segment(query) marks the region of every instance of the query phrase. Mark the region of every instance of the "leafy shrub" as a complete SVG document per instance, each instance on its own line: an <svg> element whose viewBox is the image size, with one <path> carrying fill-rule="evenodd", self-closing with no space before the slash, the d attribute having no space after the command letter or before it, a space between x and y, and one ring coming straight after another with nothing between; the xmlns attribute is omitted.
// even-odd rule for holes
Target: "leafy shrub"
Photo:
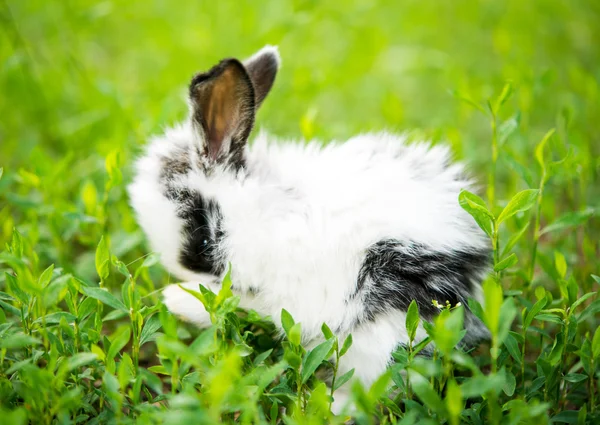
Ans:
<svg viewBox="0 0 600 425"><path fill-rule="evenodd" d="M350 381L355 423L443 424L598 423L600 419L599 251L600 147L598 143L600 11L593 2L453 2L451 10L434 1L347 6L314 6L306 2L220 2L218 6L191 2L184 7L164 9L161 2L50 3L9 1L0 5L7 43L2 43L0 146L0 293L0 422L9 424L132 423L342 424L351 412L335 417L329 409L337 387ZM324 323L322 344L308 348L301 343L301 325L282 309L284 334L280 336L269 319L238 310L226 276L221 292L215 295L201 287L194 293L211 313L212 327L198 331L179 322L161 305L159 289L170 279L147 250L127 204L124 188L135 144L164 123L181 117L184 105L171 91L201 66L187 58L205 57L207 66L239 44L239 55L280 40L286 68L261 116L278 134L344 138L369 126L436 127L412 132L412 138L447 139L487 183L485 197L463 191L457 200L489 236L494 249L494 269L484 286L485 309L474 302L469 306L489 328L492 340L470 353L460 348L464 306L439 305L441 314L431 323L424 323L428 336L424 341L414 340L420 317L414 302L405 317L411 344L396 350L392 366L369 389L351 381L352 372L339 376L330 358L343 357L353 339L339 340ZM333 392L321 381L322 371L333 376ZM406 68L396 69L399 54ZM132 84L132 68L140 85ZM156 29L166 22L169 32ZM486 105L474 100L492 98Z"/></svg>

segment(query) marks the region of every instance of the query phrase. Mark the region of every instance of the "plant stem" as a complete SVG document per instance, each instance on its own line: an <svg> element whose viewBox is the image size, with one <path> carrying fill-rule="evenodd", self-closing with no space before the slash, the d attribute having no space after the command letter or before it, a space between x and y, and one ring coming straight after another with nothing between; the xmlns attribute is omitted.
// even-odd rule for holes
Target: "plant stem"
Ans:
<svg viewBox="0 0 600 425"><path fill-rule="evenodd" d="M134 365L134 369L137 377L139 366L139 344L140 336L138 331L139 329L137 310L137 303L135 295L135 280L130 274L129 279L131 284L129 288L129 296L131 304L130 313L131 322L133 339L132 348L132 356Z"/></svg>
<svg viewBox="0 0 600 425"><path fill-rule="evenodd" d="M543 168L539 191L537 199L537 207L535 217L535 223L533 231L533 242L531 254L530 265L528 277L528 281L526 283L526 289L530 287L533 280L535 268L535 264L537 253L537 249L538 243L540 236L539 232L540 228L540 222L542 202L543 193L545 185L546 179L546 172Z"/></svg>
<svg viewBox="0 0 600 425"><path fill-rule="evenodd" d="M178 384L179 368L178 359L174 359L172 366L171 375L171 392L174 396L175 395L177 390Z"/></svg>
<svg viewBox="0 0 600 425"><path fill-rule="evenodd" d="M525 363L526 339L526 333L527 329L523 329L522 336L523 336L523 340L521 354L522 354L521 369L521 373L522 385L523 395L525 395Z"/></svg>
<svg viewBox="0 0 600 425"><path fill-rule="evenodd" d="M298 392L297 405L298 412L299 414L303 412L303 394L304 394L303 390L302 381L300 373L297 373L296 383Z"/></svg>
<svg viewBox="0 0 600 425"><path fill-rule="evenodd" d="M589 410L590 414L594 412L595 406L595 392L594 385L595 381L594 376L590 376L589 381L590 406ZM595 367L594 362L593 356L590 356L590 369L591 370L593 375L594 367Z"/></svg>
<svg viewBox="0 0 600 425"><path fill-rule="evenodd" d="M339 348L338 341L336 341L336 351L335 349L336 358L333 367L333 375L331 384L330 397L329 406L329 410L331 410L332 405L333 401L334 391L336 378L337 376L339 360L340 356L339 355Z"/></svg>
<svg viewBox="0 0 600 425"><path fill-rule="evenodd" d="M497 122L495 113L491 110L492 117L491 121L492 133L492 164L489 176L489 181L487 193L488 199L490 206L490 211L494 212L495 202L495 192L496 170L496 166L498 155L497 132Z"/></svg>

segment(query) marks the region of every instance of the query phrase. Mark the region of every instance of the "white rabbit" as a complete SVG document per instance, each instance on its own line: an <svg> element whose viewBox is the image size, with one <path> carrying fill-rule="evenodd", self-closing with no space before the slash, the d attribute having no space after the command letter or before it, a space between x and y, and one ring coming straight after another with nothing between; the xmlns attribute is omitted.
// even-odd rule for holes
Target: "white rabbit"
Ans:
<svg viewBox="0 0 600 425"><path fill-rule="evenodd" d="M188 121L153 138L136 164L134 181L129 187L131 203L154 251L159 252L166 268L197 291L199 282L217 292L228 263L232 265L233 291L241 297L241 306L279 320L283 307L302 325L303 341L315 344L321 337L321 324L325 322L340 338L352 332L353 346L339 364L340 374L355 367L355 377L368 386L385 370L396 347L408 342L404 315L411 300L416 300L423 318L429 319L437 312L431 301L466 304L467 297L479 298L480 284L488 269L490 248L485 237L472 218L458 205L459 190L472 188L472 182L465 177L463 165L452 163L448 147L425 144L407 144L404 137L385 133L359 135L343 143L298 143L278 141L261 132L249 148L247 144L257 109L273 85L280 61L277 49L268 45L242 64L236 59L225 59L209 71L194 77L190 85L190 115ZM201 327L211 323L200 302L173 284L163 291L165 304L176 315ZM486 336L483 325L466 311L467 342ZM418 338L426 334L419 329Z"/></svg>

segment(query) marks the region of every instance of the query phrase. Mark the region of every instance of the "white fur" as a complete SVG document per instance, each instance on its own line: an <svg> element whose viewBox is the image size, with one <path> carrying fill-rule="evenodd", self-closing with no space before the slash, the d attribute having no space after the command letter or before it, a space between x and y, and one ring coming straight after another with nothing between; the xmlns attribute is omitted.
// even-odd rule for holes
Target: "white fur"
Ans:
<svg viewBox="0 0 600 425"><path fill-rule="evenodd" d="M313 343L321 337L321 326L324 322L339 335L353 334L354 344L340 366L342 372L356 367L356 377L368 385L384 371L391 358L391 353L399 344L407 342L404 313L395 310L352 329L364 318L359 299L350 297L356 287L357 275L368 246L384 238L413 241L431 246L440 251L449 251L457 247L483 248L487 243L472 218L458 205L459 190L472 188L471 182L463 178L464 170L460 164L447 165L451 158L447 147L419 143L407 144L404 136L384 133L358 135L344 143L332 142L324 146L316 142L279 141L261 132L246 153L247 170L236 175L223 168L217 168L208 178L197 166L173 183L176 187L196 189L203 197L215 199L221 209L227 236L221 254L231 264L233 284L242 297L241 305L271 317L278 325L282 307L287 309L302 327L304 341ZM182 243L181 220L177 218L175 206L163 194L164 188L159 180L163 157L174 156L183 149L193 155L197 137L189 121L150 141L145 153L136 163L134 180L129 189L132 205L154 251L159 252L167 269L196 289L198 282L209 284L213 279L186 269L178 263L178 254ZM200 326L208 325L208 317L201 304L179 288L171 286L164 290L164 302L173 313ZM244 295L252 289L256 296Z"/></svg>

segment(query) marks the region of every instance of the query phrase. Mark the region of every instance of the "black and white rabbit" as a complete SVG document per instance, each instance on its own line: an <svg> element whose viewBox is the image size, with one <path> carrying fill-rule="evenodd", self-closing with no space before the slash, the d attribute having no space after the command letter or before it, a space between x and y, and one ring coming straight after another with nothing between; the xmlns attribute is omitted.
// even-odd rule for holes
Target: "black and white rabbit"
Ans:
<svg viewBox="0 0 600 425"><path fill-rule="evenodd" d="M489 244L475 222L459 205L457 199L460 189L473 187L460 164L451 162L448 147L406 143L404 136L383 133L358 135L343 143L296 143L276 140L260 132L250 148L247 144L258 108L273 85L280 61L277 49L268 45L243 63L235 59L225 59L209 71L193 77L189 88L190 114L188 121L153 138L136 164L134 180L129 188L131 203L154 251L159 252L167 270L188 282L183 285L198 291L198 282L216 291L229 262L232 266L233 292L241 297L240 307L253 309L278 321L283 307L302 325L303 341L315 343L321 338L321 326L324 322L342 338L352 332L354 345L340 363L340 374L355 367L355 377L367 385L384 372L396 347L408 341L404 316L411 300L416 300L423 318L429 319L437 312L431 300L465 305L468 297L480 299L481 284L489 265ZM211 323L200 302L173 284L163 291L165 304L176 315L201 327ZM465 323L468 342L487 335L483 325L468 312ZM421 327L418 337L426 335Z"/></svg>

